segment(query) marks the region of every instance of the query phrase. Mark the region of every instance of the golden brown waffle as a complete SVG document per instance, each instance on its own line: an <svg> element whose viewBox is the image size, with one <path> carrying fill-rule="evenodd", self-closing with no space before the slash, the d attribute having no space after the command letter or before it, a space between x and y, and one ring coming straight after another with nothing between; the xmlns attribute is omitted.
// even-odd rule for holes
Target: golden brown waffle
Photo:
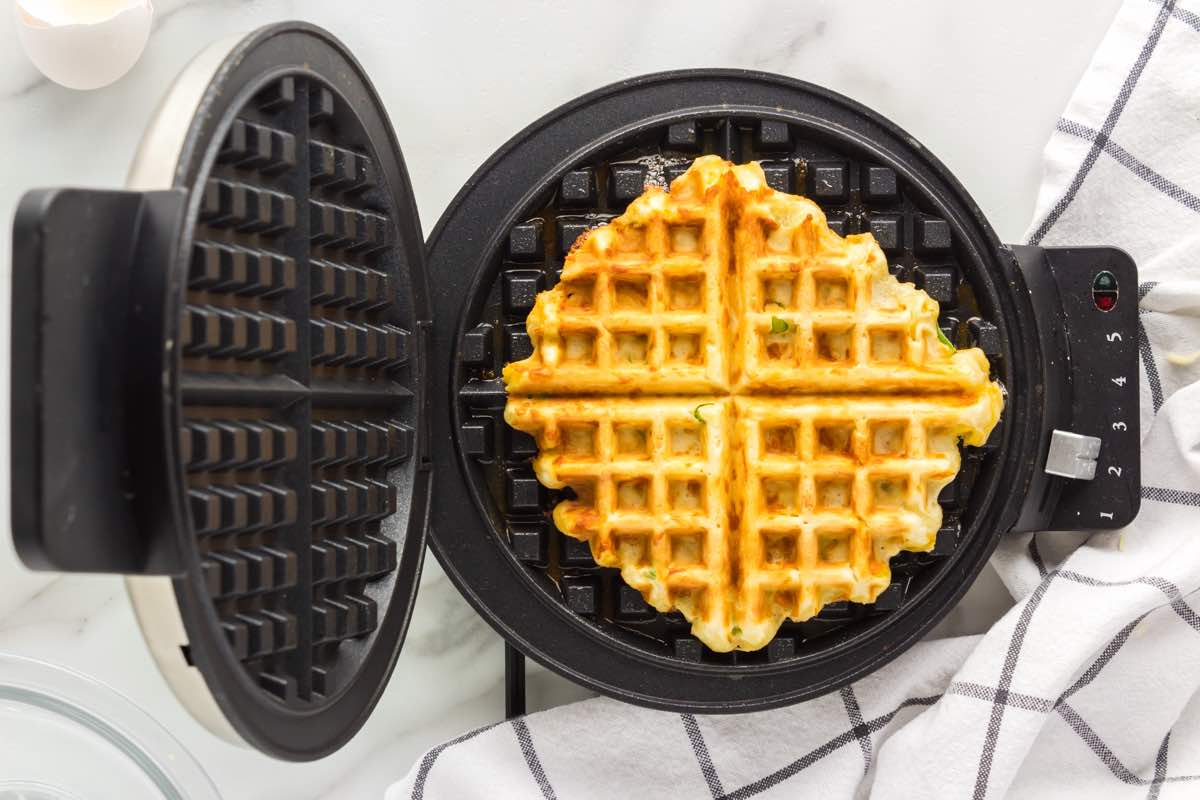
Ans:
<svg viewBox="0 0 1200 800"><path fill-rule="evenodd" d="M767 645L784 618L807 620L828 603L840 601L871 603L891 582L888 560L901 550L926 551L932 548L943 517L937 494L956 476L960 465L958 438L970 445L982 445L1002 408L999 385L989 383L979 395L846 397L800 396L785 398L738 397L735 403L733 513L741 522L736 538L741 580L734 614L741 630L735 641L739 649L752 650Z"/></svg>
<svg viewBox="0 0 1200 800"><path fill-rule="evenodd" d="M535 435L540 449L533 466L540 481L551 488L570 487L576 496L554 508L554 523L566 534L589 542L597 564L621 568L622 577L660 611L679 609L692 623L694 634L714 651L765 647L784 619L807 620L829 601L872 602L890 582L889 559L901 550L929 550L942 520L936 495L959 471L958 440L982 445L998 419L1003 397L979 349L957 351L938 336L936 301L890 276L882 253L870 235L837 237L815 203L769 189L757 165L734 166L715 157L702 157L665 192L650 188L622 217L586 235L569 254L559 286L540 294L526 324L535 348L531 358L505 366L508 424Z"/></svg>
<svg viewBox="0 0 1200 800"><path fill-rule="evenodd" d="M733 594L728 550L729 462L727 438L732 402L727 398L608 399L600 403L593 399L512 398L505 411L508 424L535 435L540 449L532 464L539 480L550 488L570 487L577 498L558 503L553 514L555 525L564 533L590 542L594 559L600 565L620 568L623 579L662 612L678 608L695 624L697 635L716 649L733 649L730 631Z"/></svg>
<svg viewBox="0 0 1200 800"><path fill-rule="evenodd" d="M810 201L768 189L758 170L735 167L746 199L733 223L734 279L731 294L736 332L733 365L735 388L742 392L980 391L988 381L988 365L981 351L975 349L952 352L938 337L938 304L924 292L891 276L884 255L870 233L840 237L829 228L822 210Z"/></svg>
<svg viewBox="0 0 1200 800"><path fill-rule="evenodd" d="M557 289L540 295L525 324L535 349L531 358L506 366L504 376L509 393L700 393L727 390L726 331L722 281L727 247L723 210L714 193L724 171L694 170L674 181L670 195L655 186L631 203L624 215L580 238L570 253Z"/></svg>

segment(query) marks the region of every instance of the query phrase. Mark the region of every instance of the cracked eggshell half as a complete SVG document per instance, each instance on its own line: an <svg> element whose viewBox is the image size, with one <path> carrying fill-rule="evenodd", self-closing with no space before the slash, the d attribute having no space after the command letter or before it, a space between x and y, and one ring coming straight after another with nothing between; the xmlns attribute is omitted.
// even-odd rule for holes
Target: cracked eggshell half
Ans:
<svg viewBox="0 0 1200 800"><path fill-rule="evenodd" d="M14 0L15 25L23 49L37 68L52 81L69 88L80 90L96 89L111 84L131 69L143 53L150 34L153 12L152 0Z"/></svg>

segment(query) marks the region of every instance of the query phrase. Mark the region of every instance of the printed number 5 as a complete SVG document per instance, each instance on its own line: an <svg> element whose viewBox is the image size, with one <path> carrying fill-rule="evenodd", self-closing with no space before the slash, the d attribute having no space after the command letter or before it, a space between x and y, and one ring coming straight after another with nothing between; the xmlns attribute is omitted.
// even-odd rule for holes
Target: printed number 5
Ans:
<svg viewBox="0 0 1200 800"><path fill-rule="evenodd" d="M1107 333L1106 338L1108 342L1116 342L1123 341L1121 334L1118 332L1112 332L1108 334Z"/></svg>
<svg viewBox="0 0 1200 800"><path fill-rule="evenodd" d="M1109 474L1118 477L1122 476L1122 471L1121 467L1113 466L1108 466L1107 470Z"/></svg>
<svg viewBox="0 0 1200 800"><path fill-rule="evenodd" d="M1123 421L1120 421L1112 423L1112 429L1118 431L1123 431L1127 430L1127 425Z"/></svg>

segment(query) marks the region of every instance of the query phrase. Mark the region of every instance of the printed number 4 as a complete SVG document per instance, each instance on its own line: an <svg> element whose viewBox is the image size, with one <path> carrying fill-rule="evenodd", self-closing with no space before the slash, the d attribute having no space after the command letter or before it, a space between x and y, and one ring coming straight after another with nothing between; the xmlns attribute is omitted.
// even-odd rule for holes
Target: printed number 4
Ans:
<svg viewBox="0 0 1200 800"><path fill-rule="evenodd" d="M1114 384L1118 386L1124 386L1126 382L1126 377L1122 376L1121 376L1110 379Z"/></svg>
<svg viewBox="0 0 1200 800"><path fill-rule="evenodd" d="M1107 333L1106 338L1108 342L1118 342L1123 341L1121 334L1118 332L1112 332L1108 334Z"/></svg>

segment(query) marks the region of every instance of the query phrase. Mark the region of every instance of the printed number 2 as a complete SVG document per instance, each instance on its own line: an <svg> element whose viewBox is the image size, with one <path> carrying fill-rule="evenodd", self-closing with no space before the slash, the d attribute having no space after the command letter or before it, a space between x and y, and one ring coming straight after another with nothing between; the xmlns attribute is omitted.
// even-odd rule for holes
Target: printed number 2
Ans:
<svg viewBox="0 0 1200 800"><path fill-rule="evenodd" d="M1127 425L1122 421L1112 422L1112 429L1116 431L1127 431Z"/></svg>
<svg viewBox="0 0 1200 800"><path fill-rule="evenodd" d="M1111 343L1112 342L1118 342L1123 341L1121 334L1118 332L1112 332L1106 335L1106 340Z"/></svg>
<svg viewBox="0 0 1200 800"><path fill-rule="evenodd" d="M1110 379L1114 384L1118 386L1124 386L1126 382L1126 378L1124 376L1120 376Z"/></svg>
<svg viewBox="0 0 1200 800"><path fill-rule="evenodd" d="M1109 474L1117 477L1121 477L1122 473L1122 468L1115 466L1108 466L1107 470Z"/></svg>

